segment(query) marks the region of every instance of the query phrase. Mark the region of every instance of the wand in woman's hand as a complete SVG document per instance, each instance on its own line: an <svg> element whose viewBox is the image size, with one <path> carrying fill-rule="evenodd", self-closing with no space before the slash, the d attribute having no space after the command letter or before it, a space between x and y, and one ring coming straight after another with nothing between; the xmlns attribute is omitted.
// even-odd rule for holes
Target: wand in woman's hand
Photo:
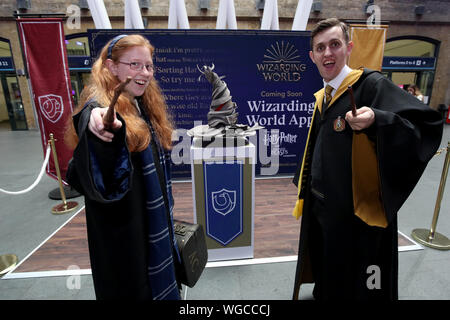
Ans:
<svg viewBox="0 0 450 320"><path fill-rule="evenodd" d="M127 79L123 82L119 83L114 89L114 94L113 99L112 99L107 111L103 118L104 129L110 131L112 130L112 125L114 121L115 116L114 115L114 108L120 95L124 89L125 86L131 81L131 77L127 77Z"/></svg>

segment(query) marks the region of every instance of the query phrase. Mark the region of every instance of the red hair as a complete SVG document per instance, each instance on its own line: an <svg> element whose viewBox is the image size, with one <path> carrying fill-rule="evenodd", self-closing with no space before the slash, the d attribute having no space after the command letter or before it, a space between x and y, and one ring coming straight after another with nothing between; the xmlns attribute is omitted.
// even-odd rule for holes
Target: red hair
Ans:
<svg viewBox="0 0 450 320"><path fill-rule="evenodd" d="M80 112L86 102L92 98L104 107L108 107L114 94L114 89L120 81L110 71L106 65L107 53L110 42L109 42L102 50L99 57L92 67L90 82L88 86L83 89L78 107L75 109L74 114ZM170 150L172 146L172 140L173 125L170 118L164 97L157 81L152 78L142 97L143 104L139 106L144 109L149 118L161 144L166 150ZM149 144L151 140L151 136L147 124L139 115L136 109L132 103L125 95L121 95L118 100L115 109L121 115L125 122L126 126L126 135L128 148L132 152L138 152L144 150ZM147 39L140 35L129 35L119 40L114 46L111 53L111 58L116 64L124 52L132 47L143 46L149 49L151 57L153 56L154 48ZM78 139L71 118L66 135L66 142L70 147L74 148L78 142Z"/></svg>

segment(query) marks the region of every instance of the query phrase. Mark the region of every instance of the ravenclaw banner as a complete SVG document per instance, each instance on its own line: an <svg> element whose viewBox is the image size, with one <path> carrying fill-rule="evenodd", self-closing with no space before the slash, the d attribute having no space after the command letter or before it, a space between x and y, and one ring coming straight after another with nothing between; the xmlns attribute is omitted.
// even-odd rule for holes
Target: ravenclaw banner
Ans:
<svg viewBox="0 0 450 320"><path fill-rule="evenodd" d="M349 61L349 66L354 69L356 69L362 66L368 68L381 71L387 30L387 26L370 26L370 28L366 25L350 25L350 37L354 44L352 52Z"/></svg>
<svg viewBox="0 0 450 320"><path fill-rule="evenodd" d="M37 120L41 134L44 153L47 148L50 133L53 133L62 179L65 179L68 163L73 154L64 143L64 134L67 118L71 116L73 107L72 108L71 84L66 51L62 19L58 18L19 18L17 22L25 63L29 77ZM56 171L53 158L51 156L46 172L51 177L57 179Z"/></svg>

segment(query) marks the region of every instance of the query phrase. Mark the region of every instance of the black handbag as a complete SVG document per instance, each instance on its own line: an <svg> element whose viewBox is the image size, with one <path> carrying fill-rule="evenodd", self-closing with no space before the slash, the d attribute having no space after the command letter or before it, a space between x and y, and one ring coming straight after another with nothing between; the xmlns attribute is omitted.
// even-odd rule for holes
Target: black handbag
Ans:
<svg viewBox="0 0 450 320"><path fill-rule="evenodd" d="M206 265L208 258L207 248L204 234L202 226L198 224L192 224L184 221L174 220L174 231L181 258L181 264L176 267L177 276L182 283L192 288L196 283L200 277Z"/></svg>
<svg viewBox="0 0 450 320"><path fill-rule="evenodd" d="M175 266L177 279L182 283L192 288L196 284L202 273L207 263L208 257L206 242L202 226L198 224L194 224L174 219L174 232L181 259L181 263L175 262ZM170 226L170 217L167 192L166 187L165 177L159 161L159 153L153 137L152 136L151 146L153 154L154 162L165 203L167 218ZM173 237L172 228L169 227L169 232L172 239Z"/></svg>

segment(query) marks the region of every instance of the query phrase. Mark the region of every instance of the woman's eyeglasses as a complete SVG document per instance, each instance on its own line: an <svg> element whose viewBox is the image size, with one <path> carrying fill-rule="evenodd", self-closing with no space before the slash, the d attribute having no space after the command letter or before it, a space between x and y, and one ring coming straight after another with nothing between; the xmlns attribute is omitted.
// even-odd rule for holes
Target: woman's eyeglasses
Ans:
<svg viewBox="0 0 450 320"><path fill-rule="evenodd" d="M148 64L144 65L143 63L139 62L126 62L120 61L118 62L124 64L129 65L129 66L131 70L139 71L143 70L144 66L148 72L154 72L154 68L153 64Z"/></svg>

